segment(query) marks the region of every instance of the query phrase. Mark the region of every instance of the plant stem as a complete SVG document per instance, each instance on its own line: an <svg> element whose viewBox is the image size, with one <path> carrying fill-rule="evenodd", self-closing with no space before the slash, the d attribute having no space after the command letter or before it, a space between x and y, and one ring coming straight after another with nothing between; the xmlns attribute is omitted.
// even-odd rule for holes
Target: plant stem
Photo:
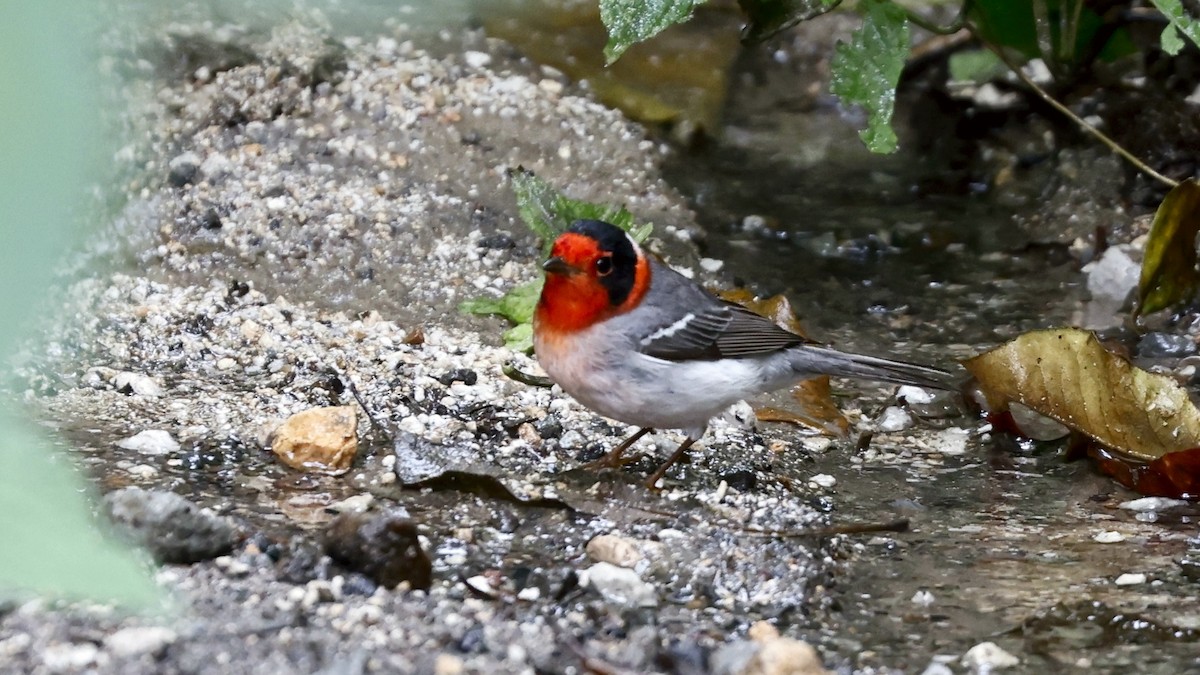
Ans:
<svg viewBox="0 0 1200 675"><path fill-rule="evenodd" d="M1073 121L1080 127L1143 172L1167 186L1172 188L1178 185L1178 182L1158 172L1123 147L1098 129L1085 121L1047 92L1024 73L1021 68L1012 63L998 46L993 45L976 34L981 43L994 53L1025 85L1031 89L1047 103Z"/></svg>

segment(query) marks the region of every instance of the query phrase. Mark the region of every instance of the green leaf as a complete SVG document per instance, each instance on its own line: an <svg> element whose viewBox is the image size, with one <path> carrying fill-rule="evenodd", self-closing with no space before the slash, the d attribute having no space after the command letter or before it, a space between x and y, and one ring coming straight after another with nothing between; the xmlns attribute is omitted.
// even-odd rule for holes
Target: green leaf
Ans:
<svg viewBox="0 0 1200 675"><path fill-rule="evenodd" d="M738 0L738 4L747 17L748 22L742 33L742 41L748 43L759 43L788 28L826 13L840 4L841 0Z"/></svg>
<svg viewBox="0 0 1200 675"><path fill-rule="evenodd" d="M148 573L148 561L103 534L103 528L90 516L89 494L65 458L55 457L55 449L8 415L0 418L0 512L5 514L0 523L0 593L39 593L70 597L86 597L120 602L133 607L148 607L161 601L159 591Z"/></svg>
<svg viewBox="0 0 1200 675"><path fill-rule="evenodd" d="M600 16L610 36L604 50L607 63L612 64L632 45L650 38L672 25L686 21L691 17L693 9L705 0L600 0Z"/></svg>
<svg viewBox="0 0 1200 675"><path fill-rule="evenodd" d="M523 352L528 352L533 348L532 337L532 323L522 323L512 327L504 332L503 337L506 346L514 351Z"/></svg>
<svg viewBox="0 0 1200 675"><path fill-rule="evenodd" d="M1161 48L1168 54L1173 56L1178 54L1184 46L1183 38L1174 24L1168 23L1161 33L1160 40Z"/></svg>
<svg viewBox="0 0 1200 675"><path fill-rule="evenodd" d="M877 153L891 153L897 149L897 139L890 125L894 107L895 91L909 48L909 27L904 10L895 4L881 0L867 0L864 5L866 9L863 26L855 32L850 43L840 43L836 46L832 66L831 91L846 103L860 105L865 108L869 116L867 129L859 132L868 149Z"/></svg>
<svg viewBox="0 0 1200 675"><path fill-rule="evenodd" d="M540 277L534 280L513 288L500 298L488 298L484 297L471 299L460 303L459 308L461 312L483 315L500 315L515 323L523 323L531 321L544 282L544 278Z"/></svg>
<svg viewBox="0 0 1200 675"><path fill-rule="evenodd" d="M951 54L948 61L950 79L955 82L969 82L977 84L985 83L998 77L1007 72L1006 66L992 51L984 49L963 51Z"/></svg>
<svg viewBox="0 0 1200 675"><path fill-rule="evenodd" d="M1196 237L1200 229L1200 184L1193 178L1179 184L1169 192L1158 208L1148 237L1138 287L1139 300L1137 314L1151 313L1191 298L1200 284L1200 276L1196 269L1197 258Z"/></svg>
<svg viewBox="0 0 1200 675"><path fill-rule="evenodd" d="M528 227L543 240L543 253L548 254L553 242L569 225L577 220L600 220L611 223L630 233L635 226L632 213L623 207L604 205L568 198L531 172L519 168L511 174L512 185L517 201L519 215ZM636 241L644 240L652 226L646 225L638 230L646 229L646 233L640 239L635 236Z"/></svg>
<svg viewBox="0 0 1200 675"><path fill-rule="evenodd" d="M1166 16L1170 24L1163 32L1161 38L1161 45L1164 51L1172 55L1178 54L1184 45L1178 33L1186 35L1195 44L1200 47L1200 17L1193 17L1188 15L1183 6L1182 0L1151 0L1153 5Z"/></svg>

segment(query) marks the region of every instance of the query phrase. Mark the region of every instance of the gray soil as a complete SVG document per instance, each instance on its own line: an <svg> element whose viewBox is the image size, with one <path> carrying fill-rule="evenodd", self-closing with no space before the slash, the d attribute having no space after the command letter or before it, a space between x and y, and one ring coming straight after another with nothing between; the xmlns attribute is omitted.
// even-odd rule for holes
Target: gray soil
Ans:
<svg viewBox="0 0 1200 675"><path fill-rule="evenodd" d="M818 647L825 666L843 672L965 672L960 657L976 643L997 642L1033 673L1057 663L1106 673L1164 660L1162 672L1182 672L1191 657L1173 634L1200 628L1200 611L1174 561L1187 551L1188 514L1171 528L1117 506L1132 496L1076 466L1025 448L1001 467L989 463L986 428L943 401L913 409L915 424L880 427L895 399L891 389L839 382L838 399L851 423L851 438L834 442L787 426L757 424L747 404L722 417L656 494L639 482L681 438L668 431L640 443L645 459L600 475L579 468L632 431L598 417L557 390L517 382L504 369L540 374L536 361L501 346L501 321L461 314L460 301L501 293L537 274L538 243L518 220L508 172L522 166L577 198L622 204L657 228L649 246L677 267L713 284L762 271L765 262L745 228L705 252L729 260L719 280L697 246L703 231L686 198L662 178L671 149L573 84L470 29L433 37L390 26L371 38L338 38L295 22L262 31L184 23L114 47L109 69L119 73L124 147L113 160L120 181L43 329L16 371L34 413L57 427L107 498L104 509L161 561L156 579L174 600L167 616L130 616L91 604L33 601L0 605L0 671L40 673L792 672L752 670L748 629L762 620ZM1000 259L991 241L982 259L916 257L871 290L762 272L765 287L793 291L803 311L824 302L835 307L814 322L842 346L943 364L1054 317L1061 324L1082 307L1075 274L1060 269L1021 289L1041 261ZM303 474L281 465L268 449L271 431L293 413L328 405L358 405L360 456L344 476ZM801 536L809 528L901 518L914 521L908 534ZM680 180L732 221L756 213L733 197ZM147 430L167 431L179 448L124 449L115 443ZM1125 608L1151 617L1111 640L1083 638L1132 620ZM963 213L932 215L913 208L903 216L934 230ZM762 130L745 118L739 151L752 152ZM1121 572L1149 573L1144 590L1112 583ZM804 172L813 155L771 160ZM852 131L815 151L835 156ZM1120 531L1120 543L1095 543L1097 532ZM406 563L381 571L378 558L394 554ZM1046 288L1068 288L1047 308ZM826 258L809 272L840 266Z"/></svg>

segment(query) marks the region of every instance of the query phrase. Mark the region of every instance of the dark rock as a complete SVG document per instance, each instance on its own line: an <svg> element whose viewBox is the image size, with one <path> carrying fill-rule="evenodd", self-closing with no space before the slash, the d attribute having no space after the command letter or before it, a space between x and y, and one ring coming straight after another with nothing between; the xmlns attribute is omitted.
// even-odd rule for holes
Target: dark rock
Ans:
<svg viewBox="0 0 1200 675"><path fill-rule="evenodd" d="M445 386L450 386L454 381L459 381L469 386L475 385L478 380L478 376L476 372L470 369L461 368L463 369L455 369L438 377L438 381Z"/></svg>
<svg viewBox="0 0 1200 675"><path fill-rule="evenodd" d="M326 531L325 550L335 560L351 570L360 572L381 585L391 589L405 580L415 589L428 589L432 582L432 565L428 555L421 549L416 524L403 512L391 511L382 513L343 513L334 519Z"/></svg>
<svg viewBox="0 0 1200 675"><path fill-rule="evenodd" d="M209 559L230 552L236 540L236 533L232 524L226 519L204 510L175 493L130 487L112 492L104 497L104 509L120 534L130 541L148 549L159 562L166 563L187 564Z"/></svg>
<svg viewBox="0 0 1200 675"><path fill-rule="evenodd" d="M1183 577L1192 582L1200 582L1200 556L1190 556L1179 559L1178 563Z"/></svg>
<svg viewBox="0 0 1200 675"><path fill-rule="evenodd" d="M481 239L478 244L481 248L502 250L515 248L516 243L512 236L506 233L499 233L487 236Z"/></svg>
<svg viewBox="0 0 1200 675"><path fill-rule="evenodd" d="M173 159L168 164L169 170L167 181L170 186L180 188L194 182L196 176L199 171L199 157L193 153L185 153Z"/></svg>
<svg viewBox="0 0 1200 675"><path fill-rule="evenodd" d="M1197 352L1197 345L1190 336L1154 332L1142 336L1137 345L1137 356L1144 358L1180 358L1192 355Z"/></svg>
<svg viewBox="0 0 1200 675"><path fill-rule="evenodd" d="M301 585L321 577L321 562L325 558L322 548L312 541L301 537L295 537L288 543L287 554L281 560L277 567L277 577L282 581L294 584Z"/></svg>
<svg viewBox="0 0 1200 675"><path fill-rule="evenodd" d="M737 470L721 475L720 479L725 481L729 487L743 493L751 492L755 487L757 482L756 474L752 471L743 469Z"/></svg>
<svg viewBox="0 0 1200 675"><path fill-rule="evenodd" d="M214 209L209 209L204 212L200 219L200 224L204 229L211 230L218 230L222 228L223 224L219 213Z"/></svg>
<svg viewBox="0 0 1200 675"><path fill-rule="evenodd" d="M483 626L477 625L468 629L458 642L458 649L462 652L468 654L473 654L486 652L487 648Z"/></svg>
<svg viewBox="0 0 1200 675"><path fill-rule="evenodd" d="M546 439L559 438L563 432L563 428L561 423L556 416L549 415L544 418L534 423L534 427L541 438Z"/></svg>
<svg viewBox="0 0 1200 675"><path fill-rule="evenodd" d="M362 574L352 573L345 576L345 580L343 586L343 593L350 595L370 596L374 594L378 586L373 580Z"/></svg>

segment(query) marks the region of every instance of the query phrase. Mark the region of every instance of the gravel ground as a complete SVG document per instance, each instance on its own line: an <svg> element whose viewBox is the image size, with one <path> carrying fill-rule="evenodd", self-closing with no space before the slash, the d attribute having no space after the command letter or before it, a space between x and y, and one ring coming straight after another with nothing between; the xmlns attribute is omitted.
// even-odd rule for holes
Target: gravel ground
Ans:
<svg viewBox="0 0 1200 675"><path fill-rule="evenodd" d="M673 471L661 496L647 494L636 482L680 437L667 433L641 445L652 455L618 475L599 478L576 467L626 434L554 390L523 385L503 374L505 364L536 375L536 363L499 346L499 322L460 315L460 300L499 292L535 274L536 243L518 222L506 175L522 165L576 197L623 203L657 228L652 248L699 275L692 216L657 173L663 149L619 113L598 106L554 73L541 71L470 30L441 41L439 57L418 48L402 33L372 41L338 40L291 23L264 35L228 28L178 26L112 56L106 68L135 75L125 85L127 144L113 160L125 179L115 214L91 239L43 334L17 367L26 402L60 429L109 499L105 507L164 563L156 576L176 601L164 617L129 617L102 606L35 601L0 609L0 669L13 672L327 672L773 672L769 658L797 664L798 637L818 641L841 560L853 551L844 539L765 536L755 530L797 530L826 523L832 483L806 467L805 459L829 449L826 440L759 431L746 405L717 422L691 462ZM344 476L303 474L282 466L269 451L271 432L289 415L319 406L355 405L359 393L359 458ZM866 461L904 461L936 467L947 452L960 452L965 434L909 430L880 437ZM399 551L406 563L384 575L377 560ZM848 411L858 428L872 428L868 414ZM883 404L883 390L870 390L862 406Z"/></svg>

